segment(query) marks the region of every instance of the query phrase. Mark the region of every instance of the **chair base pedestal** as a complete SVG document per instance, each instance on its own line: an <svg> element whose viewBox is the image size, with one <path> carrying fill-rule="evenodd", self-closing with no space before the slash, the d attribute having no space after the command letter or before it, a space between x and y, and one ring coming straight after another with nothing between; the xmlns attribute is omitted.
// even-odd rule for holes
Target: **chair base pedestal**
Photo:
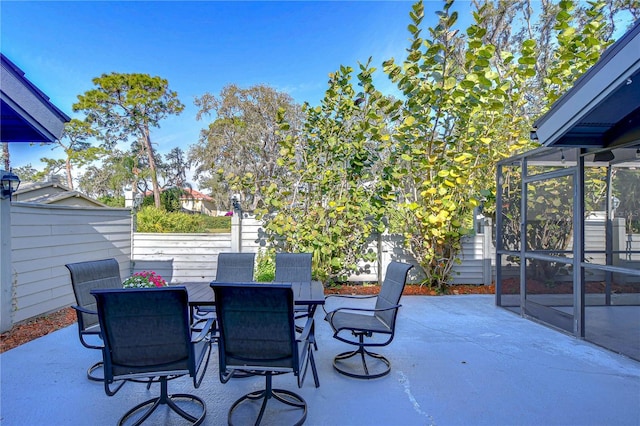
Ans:
<svg viewBox="0 0 640 426"><path fill-rule="evenodd" d="M204 420L206 415L206 404L202 399L194 395L186 394L175 394L169 395L167 388L167 377L160 378L161 390L160 396L151 399L137 405L125 413L120 420L118 425L125 425L128 419L148 406L146 410L133 424L137 426L143 423L161 405L165 404L173 411L196 426L201 424ZM185 399L189 400L202 407L202 413L198 416L190 414L177 405L175 400Z"/></svg>
<svg viewBox="0 0 640 426"><path fill-rule="evenodd" d="M94 381L103 382L104 380L104 376L101 377L95 374L95 371L103 368L103 361L99 361L90 367L87 371L87 376L89 380Z"/></svg>
<svg viewBox="0 0 640 426"><path fill-rule="evenodd" d="M272 389L271 384L271 375L267 373L266 378L267 385L266 389L247 394L235 401L231 407L228 414L228 425L234 425L232 417L235 410L243 403L249 401L255 401L262 400L262 402L258 416L255 422L256 426L260 424L264 415L268 401L272 398L282 403L292 407L297 408L303 411L302 416L292 425L297 426L302 425L306 419L307 415L307 403L301 396L291 391L280 389ZM247 422L241 422L243 425Z"/></svg>
<svg viewBox="0 0 640 426"><path fill-rule="evenodd" d="M373 379L382 377L388 374L391 368L390 363L386 358L379 354L368 351L363 347L359 347L358 350L346 352L339 354L334 358L333 365L335 370L341 374L349 377L361 379ZM341 361L346 360L360 355L363 373L358 373L352 369L348 369L340 365ZM382 371L374 372L369 372L369 366L367 363L367 358L374 360L377 365L382 365L383 369Z"/></svg>

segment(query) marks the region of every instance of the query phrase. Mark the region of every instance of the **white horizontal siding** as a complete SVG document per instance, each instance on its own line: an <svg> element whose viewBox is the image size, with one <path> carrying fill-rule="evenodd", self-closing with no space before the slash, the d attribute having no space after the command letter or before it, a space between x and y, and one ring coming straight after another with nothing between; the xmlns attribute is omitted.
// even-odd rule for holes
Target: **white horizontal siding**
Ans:
<svg viewBox="0 0 640 426"><path fill-rule="evenodd" d="M209 281L215 278L215 273L217 266L217 253L231 251L231 234L167 234L135 233L132 255L132 262L133 272L139 272L147 270L154 270L170 283L180 283L190 281Z"/></svg>
<svg viewBox="0 0 640 426"><path fill-rule="evenodd" d="M120 262L122 275L128 273L131 248L131 216L129 210L100 208L41 205L33 205L26 203L14 203L11 208L12 290L12 322L16 323L40 315L66 307L75 303L68 270L63 266L68 263L114 257Z"/></svg>

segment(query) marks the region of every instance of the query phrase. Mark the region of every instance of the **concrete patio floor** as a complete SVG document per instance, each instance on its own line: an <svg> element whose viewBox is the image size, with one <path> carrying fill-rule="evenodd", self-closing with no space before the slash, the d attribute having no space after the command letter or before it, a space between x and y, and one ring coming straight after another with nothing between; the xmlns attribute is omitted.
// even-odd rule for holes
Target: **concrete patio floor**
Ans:
<svg viewBox="0 0 640 426"><path fill-rule="evenodd" d="M493 296L470 295L433 297L413 296L403 298L394 342L378 351L392 360L392 372L386 377L369 381L350 379L336 373L332 367L333 355L351 348L334 339L319 310L316 317L316 334L319 348L315 355L321 386L316 389L309 374L302 388L298 389L293 375L274 377L274 386L298 392L309 403L306 425L640 425L640 363L530 321L495 306ZM75 324L0 355L1 383L0 423L5 426L21 425L115 425L125 410L159 393L158 384L148 390L141 384L129 383L114 397L106 397L102 384L86 380L86 369L101 357L100 352L81 347ZM218 379L217 356L215 352L201 388L193 389L190 379L180 378L169 383L169 393L193 393L205 399L207 406L206 425L226 425L228 408L241 395L264 386L263 378L234 379L223 385ZM161 416L152 419L148 424L175 424Z"/></svg>

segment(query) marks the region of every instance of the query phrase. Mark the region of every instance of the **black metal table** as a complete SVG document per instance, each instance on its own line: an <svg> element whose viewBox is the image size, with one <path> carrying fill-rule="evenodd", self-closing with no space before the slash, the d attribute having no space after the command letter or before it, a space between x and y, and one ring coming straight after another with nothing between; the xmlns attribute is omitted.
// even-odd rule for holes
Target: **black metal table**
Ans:
<svg viewBox="0 0 640 426"><path fill-rule="evenodd" d="M325 304L323 284L319 281L312 281L310 282L295 282L291 283L295 305L308 307L309 313L312 314L318 306ZM185 282L187 283L174 284L178 286L184 286L187 290L188 294L189 304L192 308L199 306L215 306L214 294L209 282ZM271 283L262 283L268 285Z"/></svg>
<svg viewBox="0 0 640 426"><path fill-rule="evenodd" d="M306 307L308 317L313 319L317 306L325 304L324 289L322 282L318 281L313 281L309 282L291 282L294 300L294 304L298 307ZM187 282L174 285L179 286L183 286L187 289L189 307L193 319L193 313L196 308L203 308L212 312L215 305L214 294L209 282ZM315 320L311 330L310 340L317 349L315 341ZM262 283L268 285L272 283Z"/></svg>

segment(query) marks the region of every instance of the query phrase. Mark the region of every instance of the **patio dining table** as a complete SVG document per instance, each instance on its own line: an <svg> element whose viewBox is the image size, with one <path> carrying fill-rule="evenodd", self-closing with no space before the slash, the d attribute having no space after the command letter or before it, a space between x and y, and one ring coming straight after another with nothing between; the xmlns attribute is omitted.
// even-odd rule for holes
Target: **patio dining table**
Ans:
<svg viewBox="0 0 640 426"><path fill-rule="evenodd" d="M291 282L294 300L294 304L299 308L306 308L309 317L313 318L316 308L320 305L324 305L325 301L324 294L324 288L322 282L316 280L308 282ZM202 308L211 310L215 305L214 294L209 282L185 282L177 285L183 286L187 289L189 305L192 312L197 308ZM269 282L265 282L264 285L269 285Z"/></svg>
<svg viewBox="0 0 640 426"><path fill-rule="evenodd" d="M309 314L313 314L318 305L322 305L325 303L324 294L324 287L320 281L313 281L309 282L293 282L291 283L295 305L301 307L307 307ZM177 285L184 286L187 290L190 307L194 308L200 306L215 306L214 294L209 282L185 282ZM266 282L260 284L268 285L272 283Z"/></svg>
<svg viewBox="0 0 640 426"><path fill-rule="evenodd" d="M313 318L317 307L325 304L324 287L321 281L315 281L297 282L291 282L295 306L302 309L306 308L306 314L309 318ZM195 310L199 308L203 310L213 311L213 307L215 306L214 293L209 282L185 282L177 285L183 286L187 289L189 306L192 317ZM310 342L317 348L315 341L315 321L311 327ZM261 284L268 285L273 283L266 282Z"/></svg>

